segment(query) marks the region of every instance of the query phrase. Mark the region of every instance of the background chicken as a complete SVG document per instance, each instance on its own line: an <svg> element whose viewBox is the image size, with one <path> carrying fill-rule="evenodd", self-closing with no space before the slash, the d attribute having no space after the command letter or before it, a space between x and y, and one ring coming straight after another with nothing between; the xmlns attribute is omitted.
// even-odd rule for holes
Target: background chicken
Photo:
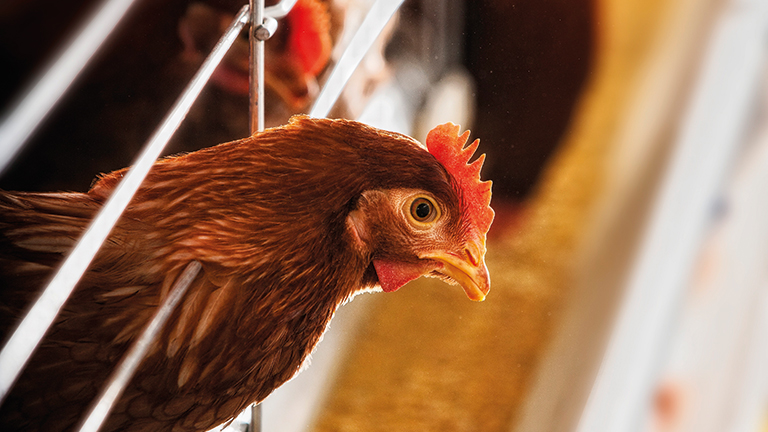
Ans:
<svg viewBox="0 0 768 432"><path fill-rule="evenodd" d="M269 97L264 98L270 105L266 111L270 113L272 124L283 124L287 113L306 112L309 104L319 92L318 76L325 68L330 58L332 45L331 25L332 18L327 4L318 0L298 0L287 16L281 21L275 34L265 46L265 83ZM191 65L197 69L235 17L231 12L218 9L205 3L191 3L179 24L179 35L184 45L183 60ZM250 60L248 38L237 39L212 77L213 84L233 94L247 97L249 93Z"/></svg>
<svg viewBox="0 0 768 432"><path fill-rule="evenodd" d="M478 141L462 151L470 132L458 136L458 127L448 124L433 129L427 140L428 151L409 137L374 129L352 121L296 117L286 126L267 130L252 137L158 162L87 272L0 410L2 430L67 430L76 423L116 363L147 322L185 265L195 259L204 266L120 399L103 430L157 431L170 430L205 430L231 418L250 403L261 400L296 373L322 335L337 307L360 291L380 288L389 292L422 275L434 275L460 284L472 300L483 300L491 285L484 261L486 234L494 216L490 203L490 182L478 181L483 157L467 165ZM0 274L3 288L0 329L5 336L122 177L124 170L101 177L88 193L1 193L0 198Z"/></svg>

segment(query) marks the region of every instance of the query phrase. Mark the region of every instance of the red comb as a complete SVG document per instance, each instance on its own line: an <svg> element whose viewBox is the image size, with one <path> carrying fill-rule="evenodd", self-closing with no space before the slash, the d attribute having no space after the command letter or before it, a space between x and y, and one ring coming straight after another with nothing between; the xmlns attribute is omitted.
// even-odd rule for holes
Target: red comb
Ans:
<svg viewBox="0 0 768 432"><path fill-rule="evenodd" d="M315 0L298 0L287 17L290 22L289 48L296 55L305 73L313 75L317 75L326 65L330 57L332 43L330 33L330 17L325 5Z"/></svg>
<svg viewBox="0 0 768 432"><path fill-rule="evenodd" d="M490 206L492 181L480 181L480 173L486 154L481 155L475 162L468 164L469 160L479 145L479 138L464 149L470 135L470 131L466 131L459 136L460 127L451 123L447 123L436 127L429 132L426 141L427 149L446 169L458 184L463 201L464 209L470 216L482 233L487 233L494 218L494 213Z"/></svg>

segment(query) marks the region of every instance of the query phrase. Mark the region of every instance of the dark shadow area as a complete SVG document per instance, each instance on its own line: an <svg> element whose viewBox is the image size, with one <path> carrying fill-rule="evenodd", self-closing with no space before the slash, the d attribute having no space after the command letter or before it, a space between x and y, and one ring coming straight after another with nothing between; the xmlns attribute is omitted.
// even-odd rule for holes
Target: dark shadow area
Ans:
<svg viewBox="0 0 768 432"><path fill-rule="evenodd" d="M466 39L466 65L476 80L477 90L477 111L473 131L481 140L480 151L488 154L483 177L494 180L494 198L523 199L537 181L541 169L563 135L589 72L593 47L592 0L521 0L515 1L483 0L475 2L467 2Z"/></svg>

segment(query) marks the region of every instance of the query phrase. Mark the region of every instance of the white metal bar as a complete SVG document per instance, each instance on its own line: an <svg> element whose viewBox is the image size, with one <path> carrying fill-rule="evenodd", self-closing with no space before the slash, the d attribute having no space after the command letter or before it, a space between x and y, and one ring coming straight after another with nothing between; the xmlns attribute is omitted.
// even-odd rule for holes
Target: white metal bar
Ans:
<svg viewBox="0 0 768 432"><path fill-rule="evenodd" d="M400 6L404 0L377 0L371 7L364 20L337 63L310 111L309 116L317 118L326 117L338 99L344 87L363 58Z"/></svg>
<svg viewBox="0 0 768 432"><path fill-rule="evenodd" d="M755 96L765 48L765 39L768 22L765 2L758 0L733 1L717 23L688 114L686 118L635 267L632 272L621 308L596 380L577 429L581 432L616 431L637 431L642 427L663 359L667 356L669 330L673 323L705 230L710 220L711 211L744 130L750 108Z"/></svg>
<svg viewBox="0 0 768 432"><path fill-rule="evenodd" d="M135 0L110 0L105 2L58 58L24 95L22 99L0 124L0 174L8 166L31 135L70 86L128 10Z"/></svg>
<svg viewBox="0 0 768 432"><path fill-rule="evenodd" d="M104 241L146 176L168 141L184 118L200 92L221 60L248 20L248 6L244 6L203 64L147 144L134 165L129 171L105 204L54 277L22 321L0 353L0 402L5 397L28 360Z"/></svg>
<svg viewBox="0 0 768 432"><path fill-rule="evenodd" d="M113 372L99 397L96 400L79 428L79 432L97 432L108 415L116 401L120 396L143 359L147 351L178 303L198 274L202 267L198 261L191 261L182 272L172 287L168 296L158 308L154 316L140 336L134 343Z"/></svg>

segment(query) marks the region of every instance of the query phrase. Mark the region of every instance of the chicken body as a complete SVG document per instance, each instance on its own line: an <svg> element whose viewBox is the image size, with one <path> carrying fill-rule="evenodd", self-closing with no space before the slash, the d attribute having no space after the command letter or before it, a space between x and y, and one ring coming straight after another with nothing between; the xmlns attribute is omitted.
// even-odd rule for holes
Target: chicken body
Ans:
<svg viewBox="0 0 768 432"><path fill-rule="evenodd" d="M204 431L230 419L296 374L319 340L338 306L360 291L382 288L387 292L422 274L433 274L458 281L472 298L481 299L490 288L483 257L486 229L466 214L466 200L458 183L438 160L412 139L350 122L295 117L290 124L241 140L158 162L117 224L0 409L0 430L71 431L97 394L113 368L149 320L179 274L190 261L198 260L203 268L154 343L105 424L102 431ZM120 170L100 178L88 193L0 193L0 329L5 338L125 173ZM421 218L431 204L430 220Z"/></svg>

